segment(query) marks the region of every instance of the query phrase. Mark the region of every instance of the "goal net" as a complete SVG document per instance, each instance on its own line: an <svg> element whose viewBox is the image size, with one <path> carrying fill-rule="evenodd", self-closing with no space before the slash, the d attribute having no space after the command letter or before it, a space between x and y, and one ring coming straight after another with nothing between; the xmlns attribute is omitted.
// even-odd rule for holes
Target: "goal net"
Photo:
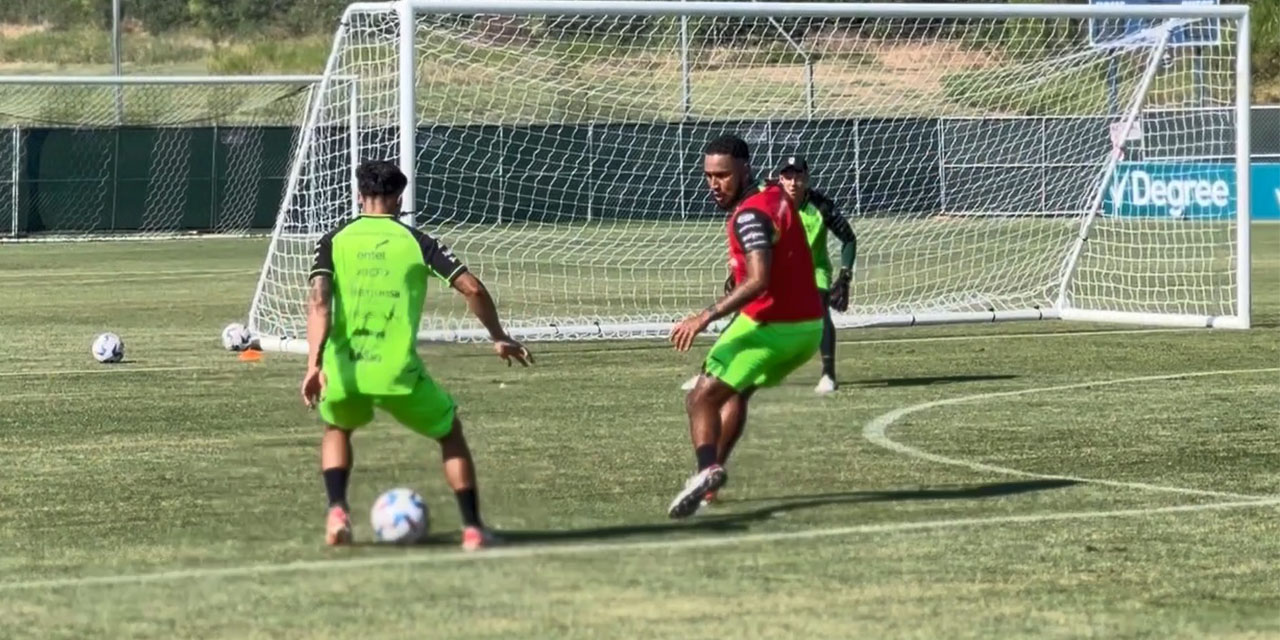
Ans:
<svg viewBox="0 0 1280 640"><path fill-rule="evenodd" d="M1247 173L1236 175L1247 158L1247 46L1241 48L1245 8L1037 6L611 2L569 3L512 1L489 5L479 2L357 4L345 13L325 74L353 78L355 90L325 82L311 105L251 312L251 326L270 348L303 349L304 325L305 280L315 241L354 212L352 169L357 159L394 158L412 179L405 207L419 227L442 238L495 291L507 323L524 338L637 337L664 333L674 320L713 301L726 274L724 214L714 209L701 178L701 147L718 133L735 132L749 141L757 174L764 179L784 155L807 156L814 186L836 202L859 236L850 310L836 318L840 326L1045 318L1073 318L1201 326L1247 326ZM459 302L441 294L428 298L422 339L470 339L484 335Z"/></svg>
<svg viewBox="0 0 1280 640"><path fill-rule="evenodd" d="M242 234L255 227L271 228L306 103L319 77L10 77L0 77L0 239L79 239L170 236L188 233Z"/></svg>

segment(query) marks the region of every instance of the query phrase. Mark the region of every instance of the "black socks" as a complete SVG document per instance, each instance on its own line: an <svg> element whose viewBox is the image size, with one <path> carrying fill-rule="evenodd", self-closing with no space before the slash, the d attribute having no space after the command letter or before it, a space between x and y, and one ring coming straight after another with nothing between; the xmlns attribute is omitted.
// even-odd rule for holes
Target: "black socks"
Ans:
<svg viewBox="0 0 1280 640"><path fill-rule="evenodd" d="M705 445L694 448L699 471L717 464L717 449L716 445Z"/></svg>
<svg viewBox="0 0 1280 640"><path fill-rule="evenodd" d="M822 368L822 375L829 377L835 380L835 355L836 337L834 325L829 310L824 317L823 326L823 331L820 344L820 348Z"/></svg>
<svg viewBox="0 0 1280 640"><path fill-rule="evenodd" d="M322 472L330 507L337 506L347 507L346 493L350 472L350 468L332 468L326 469Z"/></svg>
<svg viewBox="0 0 1280 640"><path fill-rule="evenodd" d="M471 527L482 527L478 512L478 499L476 489L471 488L455 491L455 496L457 500L460 513L464 526Z"/></svg>

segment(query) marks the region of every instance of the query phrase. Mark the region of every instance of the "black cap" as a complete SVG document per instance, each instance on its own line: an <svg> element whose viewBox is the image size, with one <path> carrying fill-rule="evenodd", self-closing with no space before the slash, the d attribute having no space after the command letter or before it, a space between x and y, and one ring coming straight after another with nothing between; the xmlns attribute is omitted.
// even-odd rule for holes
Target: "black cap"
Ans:
<svg viewBox="0 0 1280 640"><path fill-rule="evenodd" d="M789 156L785 156L777 170L778 174L791 170L806 174L808 174L809 168L806 160L800 156L793 155Z"/></svg>

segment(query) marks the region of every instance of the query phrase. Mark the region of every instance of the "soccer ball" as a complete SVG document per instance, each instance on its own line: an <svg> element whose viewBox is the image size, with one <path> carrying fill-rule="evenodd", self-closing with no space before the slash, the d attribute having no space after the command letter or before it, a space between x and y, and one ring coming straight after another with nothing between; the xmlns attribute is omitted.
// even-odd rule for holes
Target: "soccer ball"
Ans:
<svg viewBox="0 0 1280 640"><path fill-rule="evenodd" d="M91 352L95 360L101 363L113 363L120 362L124 356L124 346L120 337L113 333L108 332L98 335L93 342Z"/></svg>
<svg viewBox="0 0 1280 640"><path fill-rule="evenodd" d="M404 544L410 544L418 541L426 534L428 527L428 510L421 496L412 490L405 488L396 488L385 492L378 497L371 511L371 523L377 541Z"/></svg>
<svg viewBox="0 0 1280 640"><path fill-rule="evenodd" d="M222 344L224 348L230 351L242 351L249 348L252 341L251 333L241 323L233 323L226 326L223 330L221 336Z"/></svg>

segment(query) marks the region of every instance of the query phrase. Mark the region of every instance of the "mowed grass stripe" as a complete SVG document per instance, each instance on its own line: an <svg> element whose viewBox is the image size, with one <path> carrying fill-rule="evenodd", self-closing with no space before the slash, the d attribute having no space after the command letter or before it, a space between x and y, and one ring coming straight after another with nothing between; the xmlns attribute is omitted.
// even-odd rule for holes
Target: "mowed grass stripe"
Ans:
<svg viewBox="0 0 1280 640"><path fill-rule="evenodd" d="M0 591L9 591L123 585L152 582L256 576L275 573L314 572L365 568L484 561L627 551L637 552L686 550L731 545L813 539L864 534L896 533L970 527L1119 518L1280 506L1280 498L1261 499L1116 510L1052 513L873 524L806 530L670 540L653 540L617 543L555 544L496 548L478 552L447 552L412 555L401 553L381 556L216 568L202 568L150 573L82 577L0 583Z"/></svg>

